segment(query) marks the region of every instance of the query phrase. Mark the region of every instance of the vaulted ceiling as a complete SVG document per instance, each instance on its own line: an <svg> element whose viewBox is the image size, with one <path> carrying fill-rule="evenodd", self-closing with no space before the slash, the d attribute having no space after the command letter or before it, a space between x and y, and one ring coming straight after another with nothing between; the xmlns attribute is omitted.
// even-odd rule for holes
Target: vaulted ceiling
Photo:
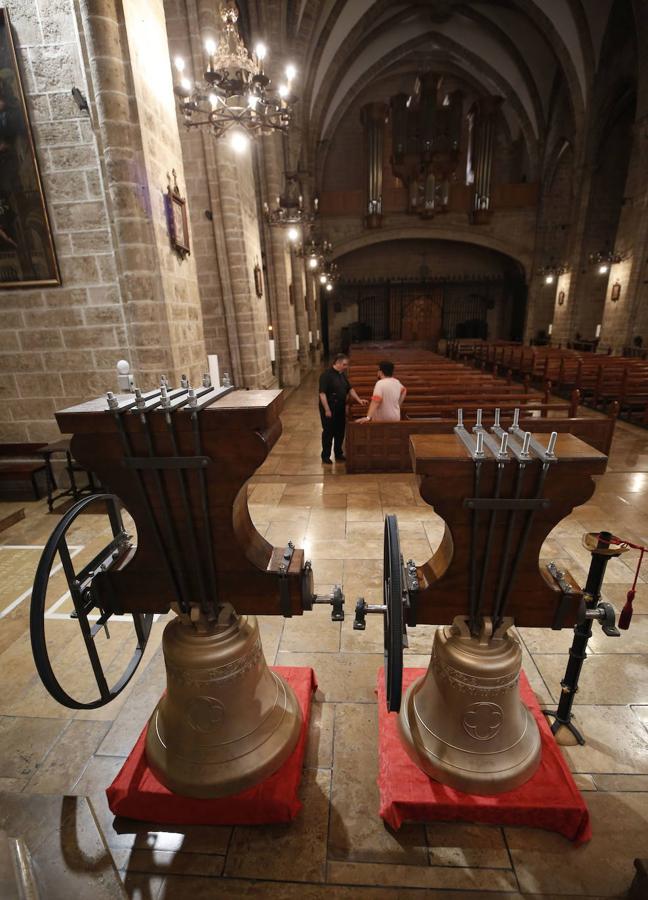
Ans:
<svg viewBox="0 0 648 900"><path fill-rule="evenodd" d="M300 118L310 164L320 142L329 140L345 112L371 81L403 68L411 58L413 71L424 66L439 72L464 73L467 83L480 85L483 91L503 98L502 108L512 135L523 134L534 156L545 141L558 95L565 97L575 130L580 125L591 94L593 76L613 0L403 0L270 0L250 0L251 27L274 32L285 52L297 53L300 70Z"/></svg>

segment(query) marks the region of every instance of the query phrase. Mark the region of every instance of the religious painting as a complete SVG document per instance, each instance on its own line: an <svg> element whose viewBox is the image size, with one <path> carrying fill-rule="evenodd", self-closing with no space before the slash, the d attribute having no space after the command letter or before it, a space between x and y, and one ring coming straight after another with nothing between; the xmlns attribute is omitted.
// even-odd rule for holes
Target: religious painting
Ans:
<svg viewBox="0 0 648 900"><path fill-rule="evenodd" d="M190 242L186 203L186 199L181 196L177 181L176 171L172 169L173 185L167 173L168 185L165 197L168 231L172 248L182 260L190 253Z"/></svg>
<svg viewBox="0 0 648 900"><path fill-rule="evenodd" d="M7 9L0 9L0 289L54 286L61 283L52 237L19 70Z"/></svg>

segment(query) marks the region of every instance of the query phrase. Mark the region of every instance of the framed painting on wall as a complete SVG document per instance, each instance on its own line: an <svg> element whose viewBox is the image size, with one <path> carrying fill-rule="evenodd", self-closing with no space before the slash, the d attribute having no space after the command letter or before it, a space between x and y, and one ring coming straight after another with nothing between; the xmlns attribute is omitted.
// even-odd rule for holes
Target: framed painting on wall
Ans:
<svg viewBox="0 0 648 900"><path fill-rule="evenodd" d="M172 169L173 185L167 172L168 185L165 200L168 232L172 249L182 260L190 254L190 243L186 199L181 196L177 181L176 170Z"/></svg>
<svg viewBox="0 0 648 900"><path fill-rule="evenodd" d="M35 151L7 9L0 8L0 289L57 286L61 281Z"/></svg>

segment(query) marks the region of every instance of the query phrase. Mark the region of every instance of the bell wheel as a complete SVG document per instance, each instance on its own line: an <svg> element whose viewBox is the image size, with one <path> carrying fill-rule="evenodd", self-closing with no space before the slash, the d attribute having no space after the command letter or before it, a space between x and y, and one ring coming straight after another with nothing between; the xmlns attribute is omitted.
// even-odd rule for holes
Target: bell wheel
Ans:
<svg viewBox="0 0 648 900"><path fill-rule="evenodd" d="M36 570L30 606L30 633L33 658L42 683L52 697L66 707L76 709L94 709L107 704L123 690L133 676L143 656L152 626L153 614L133 614L119 615L117 610L100 605L93 583L96 578L112 569L119 569L130 557L133 547L124 526L120 501L114 494L98 493L81 499L65 513L47 541ZM89 511L97 514L78 518Z"/></svg>
<svg viewBox="0 0 648 900"><path fill-rule="evenodd" d="M403 574L397 520L395 515L388 515L385 520L384 537L384 559L383 598L385 610L384 617L384 664L386 701L388 712L399 712L402 694L404 617L403 604Z"/></svg>

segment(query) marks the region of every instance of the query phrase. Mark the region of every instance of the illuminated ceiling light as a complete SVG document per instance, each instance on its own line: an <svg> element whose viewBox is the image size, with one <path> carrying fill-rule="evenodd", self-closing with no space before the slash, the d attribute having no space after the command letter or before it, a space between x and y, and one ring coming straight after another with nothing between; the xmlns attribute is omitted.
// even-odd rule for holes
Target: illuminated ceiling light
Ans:
<svg viewBox="0 0 648 900"><path fill-rule="evenodd" d="M177 55L174 60L174 66L178 72L183 72L185 68L185 62L183 58Z"/></svg>
<svg viewBox="0 0 648 900"><path fill-rule="evenodd" d="M274 132L287 133L293 114L293 105L296 99L288 85L282 85L280 90L275 89L263 70L263 61L267 55L267 47L262 43L257 43L254 54L250 55L239 33L237 25L239 12L235 0L221 0L220 13L223 25L217 42L212 39L205 40L207 63L202 78L194 84L182 77L173 85L186 127L207 127L218 139L232 129L246 133L251 138ZM177 70L181 75L184 69L184 61L174 63ZM209 98L214 94L219 101L214 105ZM290 64L286 70L297 72Z"/></svg>
<svg viewBox="0 0 648 900"><path fill-rule="evenodd" d="M564 265L554 263L552 259L552 262L539 268L538 272L543 279L546 285L550 285L554 283L557 277L558 278L568 271L568 267Z"/></svg>
<svg viewBox="0 0 648 900"><path fill-rule="evenodd" d="M247 134L241 131L236 130L231 132L229 140L231 146L235 152L240 153L244 152L249 147L249 138Z"/></svg>
<svg viewBox="0 0 648 900"><path fill-rule="evenodd" d="M327 283L328 279L326 274L322 273L319 277L319 283L323 285Z"/></svg>
<svg viewBox="0 0 648 900"><path fill-rule="evenodd" d="M326 285L326 289L329 293L330 292L333 290L333 284L330 282L329 281Z"/></svg>
<svg viewBox="0 0 648 900"><path fill-rule="evenodd" d="M288 64L285 70L285 74L286 78L289 83L295 79L297 72L296 67L292 64Z"/></svg>
<svg viewBox="0 0 648 900"><path fill-rule="evenodd" d="M288 239L292 242L296 242L299 238L299 232L297 228L292 227L288 229L287 234Z"/></svg>
<svg viewBox="0 0 648 900"><path fill-rule="evenodd" d="M596 252L590 255L589 259L590 263L596 265L599 274L604 275L608 273L612 265L615 265L623 261L627 258L628 254L623 252L618 252L608 249Z"/></svg>
<svg viewBox="0 0 648 900"><path fill-rule="evenodd" d="M318 261L317 257L313 256L311 256L308 260L308 267L312 269L316 269L318 266Z"/></svg>

